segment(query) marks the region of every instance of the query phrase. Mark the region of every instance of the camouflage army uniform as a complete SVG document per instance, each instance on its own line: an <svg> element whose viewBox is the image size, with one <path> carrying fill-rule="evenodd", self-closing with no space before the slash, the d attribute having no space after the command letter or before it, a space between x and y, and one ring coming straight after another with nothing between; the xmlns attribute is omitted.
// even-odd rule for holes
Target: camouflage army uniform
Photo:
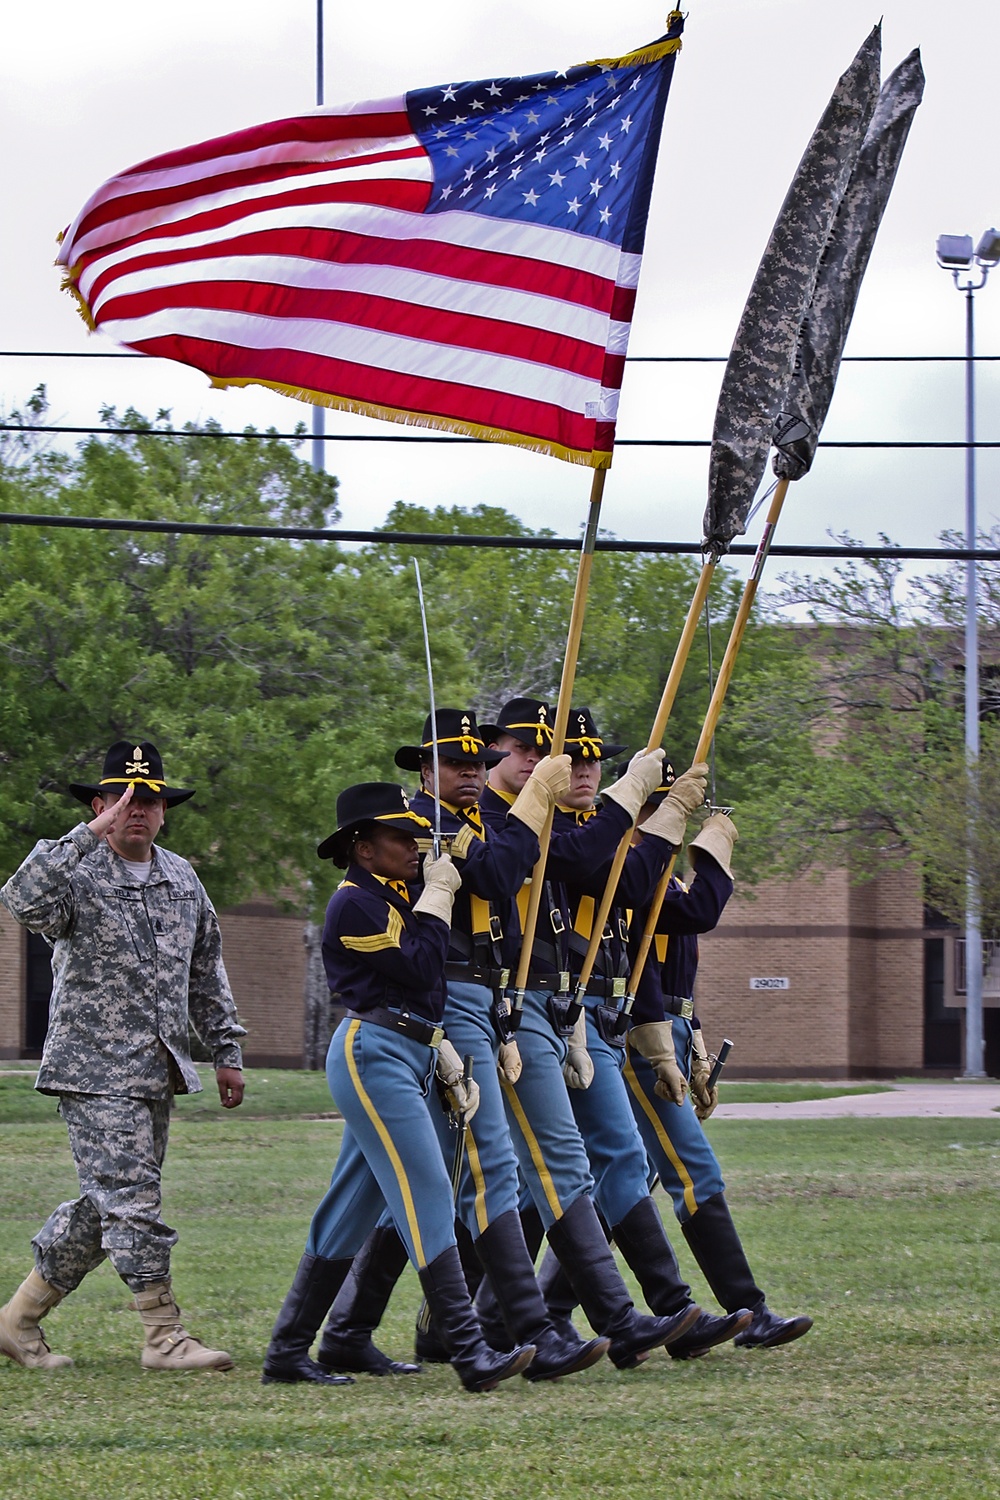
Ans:
<svg viewBox="0 0 1000 1500"><path fill-rule="evenodd" d="M82 1190L79 1199L58 1206L33 1241L38 1272L53 1286L68 1293L106 1256L135 1292L169 1277L169 1253L178 1236L160 1218L160 1173L166 1149L171 1096L202 1089L188 1047L188 1018L213 1054L215 1068L241 1068L240 1027L222 960L218 919L204 889L187 860L154 846L148 882L139 883L111 848L82 823L58 840L41 840L0 892L14 918L53 943L53 984L49 1028L35 1088L58 1096Z"/></svg>

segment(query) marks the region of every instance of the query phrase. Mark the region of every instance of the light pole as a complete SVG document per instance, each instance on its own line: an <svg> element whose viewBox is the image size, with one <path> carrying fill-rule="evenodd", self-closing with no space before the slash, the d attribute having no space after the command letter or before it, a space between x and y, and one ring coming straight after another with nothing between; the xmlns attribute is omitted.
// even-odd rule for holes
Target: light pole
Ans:
<svg viewBox="0 0 1000 1500"><path fill-rule="evenodd" d="M995 229L986 230L974 250L972 236L941 235L937 242L938 265L951 272L956 289L966 294L965 402L966 406L966 548L973 552L977 545L975 469L974 344L974 293L985 286L990 270L1000 262L1000 233ZM980 887L972 843L970 839L966 880L966 1034L964 1079L985 1079L982 998L983 978ZM970 557L966 564L965 659L965 748L970 777L970 830L976 817L979 746L979 673L976 560Z"/></svg>
<svg viewBox="0 0 1000 1500"><path fill-rule="evenodd" d="M313 471L322 472L325 467L325 408L314 404L312 414L312 430L313 434L311 464ZM316 0L316 107L324 105L324 69L323 0Z"/></svg>

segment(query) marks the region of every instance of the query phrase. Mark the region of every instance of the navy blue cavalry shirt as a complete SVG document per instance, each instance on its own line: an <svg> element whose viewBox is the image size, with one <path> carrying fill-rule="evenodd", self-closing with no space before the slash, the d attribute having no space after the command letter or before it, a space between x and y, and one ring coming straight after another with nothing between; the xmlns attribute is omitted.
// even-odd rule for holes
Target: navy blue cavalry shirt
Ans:
<svg viewBox="0 0 1000 1500"><path fill-rule="evenodd" d="M663 995L692 997L698 964L698 935L714 930L733 891L733 881L712 856L703 850L694 850L695 872L690 887L674 876L668 888L657 923L653 947L642 975L632 1014L634 1024L665 1020ZM631 929L631 947L634 954L642 934L646 918L645 910L636 912Z"/></svg>
<svg viewBox="0 0 1000 1500"><path fill-rule="evenodd" d="M329 986L343 1004L360 1013L383 1005L402 1010L436 1024L442 1020L445 999L444 970L449 944L449 926L437 917L411 909L410 896L419 893L419 887L404 887L406 894L352 863L328 905L322 941L322 954Z"/></svg>
<svg viewBox="0 0 1000 1500"><path fill-rule="evenodd" d="M462 886L455 898L449 961L463 963L483 959L484 948L489 965L511 965L510 953L519 949L520 930L515 899L540 854L538 839L531 829L517 817L508 817L509 804L503 804L500 818L487 818L481 807L459 808L441 802L441 832L452 840L448 850L462 877ZM422 790L410 798L410 809L434 823L434 798ZM490 935L490 918L495 918L494 931L501 934L494 939Z"/></svg>

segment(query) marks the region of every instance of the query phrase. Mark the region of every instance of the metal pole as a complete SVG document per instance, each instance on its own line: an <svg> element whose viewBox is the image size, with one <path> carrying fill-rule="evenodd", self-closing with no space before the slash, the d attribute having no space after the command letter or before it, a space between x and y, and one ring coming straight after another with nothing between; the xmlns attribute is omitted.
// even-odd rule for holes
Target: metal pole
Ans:
<svg viewBox="0 0 1000 1500"><path fill-rule="evenodd" d="M312 428L313 436L311 454L311 468L318 473L325 470L325 408L314 404L312 412ZM323 0L317 0L316 21L316 106L321 107L324 103L324 69Z"/></svg>
<svg viewBox="0 0 1000 1500"><path fill-rule="evenodd" d="M975 858L975 829L978 816L979 699L979 673L976 560L971 558L966 561L965 669L965 743L970 782L968 862L966 888L966 1026L964 1079L985 1079L982 995L983 980L980 885ZM970 279L965 288L966 304L966 353L965 376L966 414L966 528L967 548L974 549L976 545L974 358L974 285Z"/></svg>

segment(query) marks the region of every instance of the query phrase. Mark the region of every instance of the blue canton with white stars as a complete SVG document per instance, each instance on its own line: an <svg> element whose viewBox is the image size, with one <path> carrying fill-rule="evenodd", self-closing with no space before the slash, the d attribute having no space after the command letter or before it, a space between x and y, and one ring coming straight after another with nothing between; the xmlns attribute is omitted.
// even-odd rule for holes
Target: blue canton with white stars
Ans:
<svg viewBox="0 0 1000 1500"><path fill-rule="evenodd" d="M624 68L596 65L572 68L564 72L447 85L407 93L406 106L413 129L430 156L434 177L427 213L460 209L503 219L555 226L620 245L626 232L633 195L662 76L662 62Z"/></svg>

